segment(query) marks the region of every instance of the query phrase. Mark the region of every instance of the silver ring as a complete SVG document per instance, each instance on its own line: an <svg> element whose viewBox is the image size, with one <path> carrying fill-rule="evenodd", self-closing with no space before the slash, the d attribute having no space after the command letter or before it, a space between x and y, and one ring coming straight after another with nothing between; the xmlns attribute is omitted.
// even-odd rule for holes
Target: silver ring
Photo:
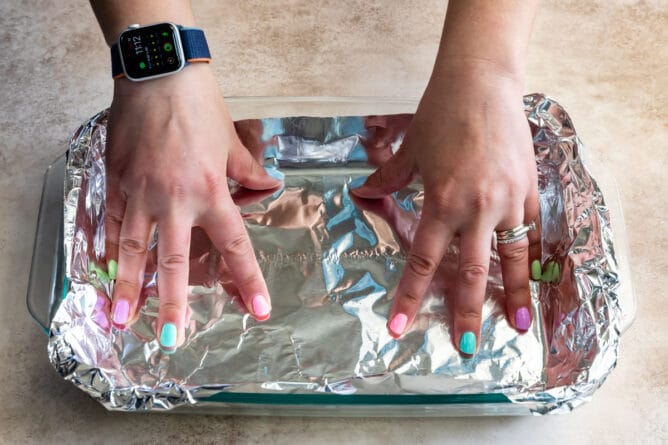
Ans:
<svg viewBox="0 0 668 445"><path fill-rule="evenodd" d="M536 230L536 225L534 221L527 225L523 224L511 229L507 230L495 231L496 239L498 244L508 244L517 242L527 237L527 233L532 230Z"/></svg>

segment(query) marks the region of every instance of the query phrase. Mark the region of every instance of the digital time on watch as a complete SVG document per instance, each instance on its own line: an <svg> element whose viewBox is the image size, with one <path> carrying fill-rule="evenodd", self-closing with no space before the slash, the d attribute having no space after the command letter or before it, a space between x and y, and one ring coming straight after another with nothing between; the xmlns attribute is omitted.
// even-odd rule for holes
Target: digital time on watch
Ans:
<svg viewBox="0 0 668 445"><path fill-rule="evenodd" d="M111 47L112 69L112 75L114 79L125 77L133 81L143 81L173 74L183 69L188 63L201 62L210 63L211 57L204 33L201 29L184 27L169 23L160 23L146 26L131 25L121 33L118 42Z"/></svg>

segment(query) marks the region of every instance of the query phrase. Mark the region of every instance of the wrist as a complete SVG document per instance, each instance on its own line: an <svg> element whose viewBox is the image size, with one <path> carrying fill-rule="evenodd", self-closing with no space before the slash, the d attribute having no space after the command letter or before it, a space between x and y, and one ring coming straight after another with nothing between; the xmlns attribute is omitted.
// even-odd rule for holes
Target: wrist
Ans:
<svg viewBox="0 0 668 445"><path fill-rule="evenodd" d="M443 63L436 65L430 79L428 89L436 88L440 90L445 89L449 91L480 89L502 90L523 96L525 77L524 70L518 67L509 67L505 64L482 57L468 56L453 56Z"/></svg>
<svg viewBox="0 0 668 445"><path fill-rule="evenodd" d="M450 0L448 4L448 8L441 41L434 69L434 73L463 72L480 73L492 77L503 78L521 85L523 84L530 33L537 6L537 0Z"/></svg>
<svg viewBox="0 0 668 445"><path fill-rule="evenodd" d="M209 63L193 63L187 65L180 71L171 75L139 82L132 81L124 77L119 78L114 80L114 97L146 95L159 96L169 96L192 95L197 91L204 89L213 89L218 90L217 82Z"/></svg>

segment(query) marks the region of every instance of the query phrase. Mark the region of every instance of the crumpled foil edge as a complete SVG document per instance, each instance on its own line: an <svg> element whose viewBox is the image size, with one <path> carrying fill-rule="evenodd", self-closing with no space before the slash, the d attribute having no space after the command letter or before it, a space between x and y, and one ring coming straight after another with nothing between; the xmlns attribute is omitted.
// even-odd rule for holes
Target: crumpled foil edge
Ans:
<svg viewBox="0 0 668 445"><path fill-rule="evenodd" d="M616 364L618 350L620 310L617 298L617 273L610 220L603 196L582 162L582 143L576 135L572 123L563 108L553 100L541 94L525 96L525 110L533 131L537 166L546 182L541 187L550 187L557 183L564 185L557 202L541 203L541 217L553 214L555 206L561 208L566 220L558 222L563 227L552 232L564 235L561 239L544 239L543 258L549 258L558 245L564 248L563 256L569 260L579 255L591 236L580 236L582 231L596 230L601 242L596 260L572 264L572 275L577 291L577 306L560 312L559 319L545 320L555 327L550 331L553 339L546 339L546 344L555 340L557 334L576 343L581 340L589 343L584 345L564 345L568 348L580 348L585 356L586 369L575 368L579 371L577 381L570 385L560 385L559 364L549 367L555 374L546 371L544 388L528 388L524 391L505 388L488 388L495 392L502 392L514 403L526 406L534 415L569 411L589 400ZM107 371L80 360L71 343L72 334L86 335L87 325L69 325L57 316L52 325L48 351L51 362L60 375L86 392L109 409L127 411L167 410L184 405L196 405L198 399L228 390L228 385L202 386L188 389L170 381L158 387L116 387L107 376ZM96 216L103 212L104 196L87 197L84 215L78 207L81 193L102 193L105 184L90 185L90 181L104 181L104 158L99 151L89 150L92 143L104 144L107 114L103 111L88 121L73 135L70 145L65 188L65 249L67 261L67 276L72 280L63 307L78 293L84 294L92 290L77 282L76 269L86 270L88 265L75 263L84 259L75 255L76 250L89 250L88 241L76 228L94 223ZM562 303L557 288L542 292L533 284L532 289L539 310ZM590 191L593 206L583 209L571 203L583 190ZM560 358L546 349L545 363L559 362ZM104 252L104 245L91 247L97 253ZM587 330L586 335L577 335L578 329ZM345 389L346 382L333 383ZM554 171L559 171L560 177L554 178ZM563 177L569 177L570 182L564 183ZM100 352L90 351L93 358ZM96 236L97 241L105 236ZM585 222L595 220L595 224Z"/></svg>

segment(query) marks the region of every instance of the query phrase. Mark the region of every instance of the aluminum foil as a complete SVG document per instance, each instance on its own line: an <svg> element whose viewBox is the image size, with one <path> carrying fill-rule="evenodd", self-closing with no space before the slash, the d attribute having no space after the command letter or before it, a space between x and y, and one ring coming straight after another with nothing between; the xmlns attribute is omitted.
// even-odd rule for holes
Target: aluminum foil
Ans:
<svg viewBox="0 0 668 445"><path fill-rule="evenodd" d="M167 410L186 405L197 406L204 398L221 393L284 394L287 400L294 394L384 395L389 406L407 394L500 394L536 413L568 411L588 400L615 366L618 348L620 311L617 299L618 276L608 212L602 194L582 162L582 145L565 110L553 100L537 93L523 99L533 136L540 191L543 263L557 260L562 272L558 283L531 282L534 322L530 331L520 336L504 318L501 272L496 252L492 253L479 352L472 360L460 357L451 339L448 296L454 285L458 254L457 241L451 244L412 328L400 341L388 336L387 317L424 199L419 181L384 199L360 202L349 195L349 182L368 173L400 145L411 115L277 118L239 121L236 128L246 147L286 174L284 188L271 194L237 190L238 202L272 298L273 311L270 320L258 324L229 291L231 280L223 261L204 233L195 228L190 256L189 316L185 344L172 356L160 352L155 333L158 294L153 246L142 293L144 301L138 322L122 331L112 327L108 319L113 282L106 277L104 244L106 111L96 115L74 134L70 146L65 185L65 244L68 290L53 320L48 350L51 362L60 374L113 411Z"/></svg>

